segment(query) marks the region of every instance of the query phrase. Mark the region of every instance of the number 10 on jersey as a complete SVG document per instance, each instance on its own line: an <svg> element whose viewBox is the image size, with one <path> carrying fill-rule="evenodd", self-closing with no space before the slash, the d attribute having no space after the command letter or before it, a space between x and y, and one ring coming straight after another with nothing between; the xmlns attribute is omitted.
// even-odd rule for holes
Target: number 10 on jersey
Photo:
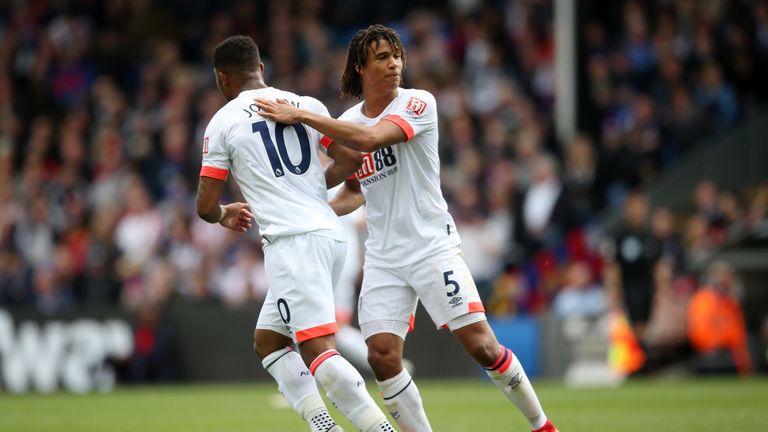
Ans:
<svg viewBox="0 0 768 432"><path fill-rule="evenodd" d="M285 169L299 176L308 170L311 160L311 151L308 134L306 130L302 124L294 124L290 125L279 123L275 123L275 131L276 144L272 141L267 121L261 121L252 123L252 132L261 134L260 135L269 159L273 174L277 177L281 177L285 175ZM284 131L286 127L292 127L296 134L301 155L300 161L297 165L292 162L288 153L285 142Z"/></svg>

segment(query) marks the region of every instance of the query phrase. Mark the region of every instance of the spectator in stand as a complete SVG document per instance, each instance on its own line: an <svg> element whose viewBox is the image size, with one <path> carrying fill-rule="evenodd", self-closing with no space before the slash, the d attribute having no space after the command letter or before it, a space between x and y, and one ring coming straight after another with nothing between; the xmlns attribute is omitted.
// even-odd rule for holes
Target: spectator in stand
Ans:
<svg viewBox="0 0 768 432"><path fill-rule="evenodd" d="M743 314L736 292L737 286L736 276L731 266L727 262L718 261L708 266L706 280L692 298L688 309L689 337L697 356L694 366L696 371L702 373L718 373L737 372L743 375L751 372L751 361L747 346L747 336Z"/></svg>
<svg viewBox="0 0 768 432"><path fill-rule="evenodd" d="M710 235L708 223L705 217L700 214L694 214L687 219L685 230L685 238L684 243L686 251L686 262L691 266L695 266L703 262L710 257L714 250L714 244Z"/></svg>
<svg viewBox="0 0 768 432"><path fill-rule="evenodd" d="M665 207L659 207L654 210L651 219L651 232L659 249L658 254L673 266L672 271L676 273L685 271L687 267L685 259L685 252L676 228L675 217L671 210Z"/></svg>
<svg viewBox="0 0 768 432"><path fill-rule="evenodd" d="M706 221L708 228L716 225L720 223L722 217L720 209L718 205L718 186L711 180L703 180L696 184L693 196L693 202L696 213L702 217Z"/></svg>
<svg viewBox="0 0 768 432"><path fill-rule="evenodd" d="M519 201L519 206L516 213L514 234L518 244L522 245L526 252L530 256L543 248L553 247L561 241L566 232L571 226L571 210L567 195L558 176L556 161L551 156L544 154L538 154L531 161L532 182Z"/></svg>
<svg viewBox="0 0 768 432"><path fill-rule="evenodd" d="M597 182L598 169L594 146L590 137L584 134L579 134L570 140L566 148L563 177L563 182L574 212L576 221L580 224L588 223L598 209L603 207L602 195Z"/></svg>
<svg viewBox="0 0 768 432"><path fill-rule="evenodd" d="M557 317L564 318L573 318L577 317L588 318L595 318L607 311L607 304L605 292L602 286L595 283L588 262L576 261L567 266L563 286L556 296L551 309Z"/></svg>

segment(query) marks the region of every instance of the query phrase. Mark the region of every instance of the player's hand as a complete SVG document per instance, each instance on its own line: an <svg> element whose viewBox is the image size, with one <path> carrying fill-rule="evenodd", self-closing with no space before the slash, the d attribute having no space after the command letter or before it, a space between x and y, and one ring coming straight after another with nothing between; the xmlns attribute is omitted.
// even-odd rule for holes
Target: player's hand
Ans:
<svg viewBox="0 0 768 432"><path fill-rule="evenodd" d="M254 103L262 110L258 113L263 117L278 123L291 124L299 123L300 121L301 110L295 107L284 99L279 99L274 101L261 98L254 98Z"/></svg>
<svg viewBox="0 0 768 432"><path fill-rule="evenodd" d="M223 217L219 223L223 226L229 229L240 232L244 232L252 227L253 216L247 203L241 202L235 202L222 206L225 213Z"/></svg>

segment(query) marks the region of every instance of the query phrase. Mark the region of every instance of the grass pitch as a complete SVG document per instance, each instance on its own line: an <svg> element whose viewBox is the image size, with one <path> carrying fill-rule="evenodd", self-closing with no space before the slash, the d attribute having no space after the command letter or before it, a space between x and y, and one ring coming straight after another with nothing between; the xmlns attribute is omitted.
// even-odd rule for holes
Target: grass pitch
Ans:
<svg viewBox="0 0 768 432"><path fill-rule="evenodd" d="M276 387L267 383L252 385L193 385L134 387L120 387L114 393L79 396L61 393L50 395L11 395L0 392L0 432L183 432L308 431L307 427L290 408L278 408L275 403ZM569 389L556 382L538 382L534 384L548 414L562 432L709 431L768 431L768 378L709 380L631 381L616 389ZM528 427L523 418L490 383L481 380L447 381L420 380L418 384L433 428L437 432L527 431ZM333 417L349 431L355 431L338 412L332 409ZM381 401L374 387L368 387L376 400Z"/></svg>

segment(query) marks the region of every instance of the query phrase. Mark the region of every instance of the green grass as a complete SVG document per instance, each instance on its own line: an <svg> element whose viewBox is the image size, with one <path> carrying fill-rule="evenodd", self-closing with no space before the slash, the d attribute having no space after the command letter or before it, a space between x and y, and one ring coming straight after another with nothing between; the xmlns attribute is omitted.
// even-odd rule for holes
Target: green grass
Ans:
<svg viewBox="0 0 768 432"><path fill-rule="evenodd" d="M206 385L139 387L122 387L113 393L80 396L62 393L50 395L11 395L0 392L0 431L5 432L158 432L307 431L305 424L288 408L273 408L274 386L267 384L253 385ZM726 379L711 380L631 381L616 389L571 389L554 382L536 382L536 387L546 411L562 432L623 431L738 431L768 431L768 380L761 378L748 380ZM437 432L527 431L527 423L488 381L432 381L422 380L418 382L433 429ZM349 431L355 430L333 409L332 414ZM380 399L374 389L369 387L376 400Z"/></svg>

